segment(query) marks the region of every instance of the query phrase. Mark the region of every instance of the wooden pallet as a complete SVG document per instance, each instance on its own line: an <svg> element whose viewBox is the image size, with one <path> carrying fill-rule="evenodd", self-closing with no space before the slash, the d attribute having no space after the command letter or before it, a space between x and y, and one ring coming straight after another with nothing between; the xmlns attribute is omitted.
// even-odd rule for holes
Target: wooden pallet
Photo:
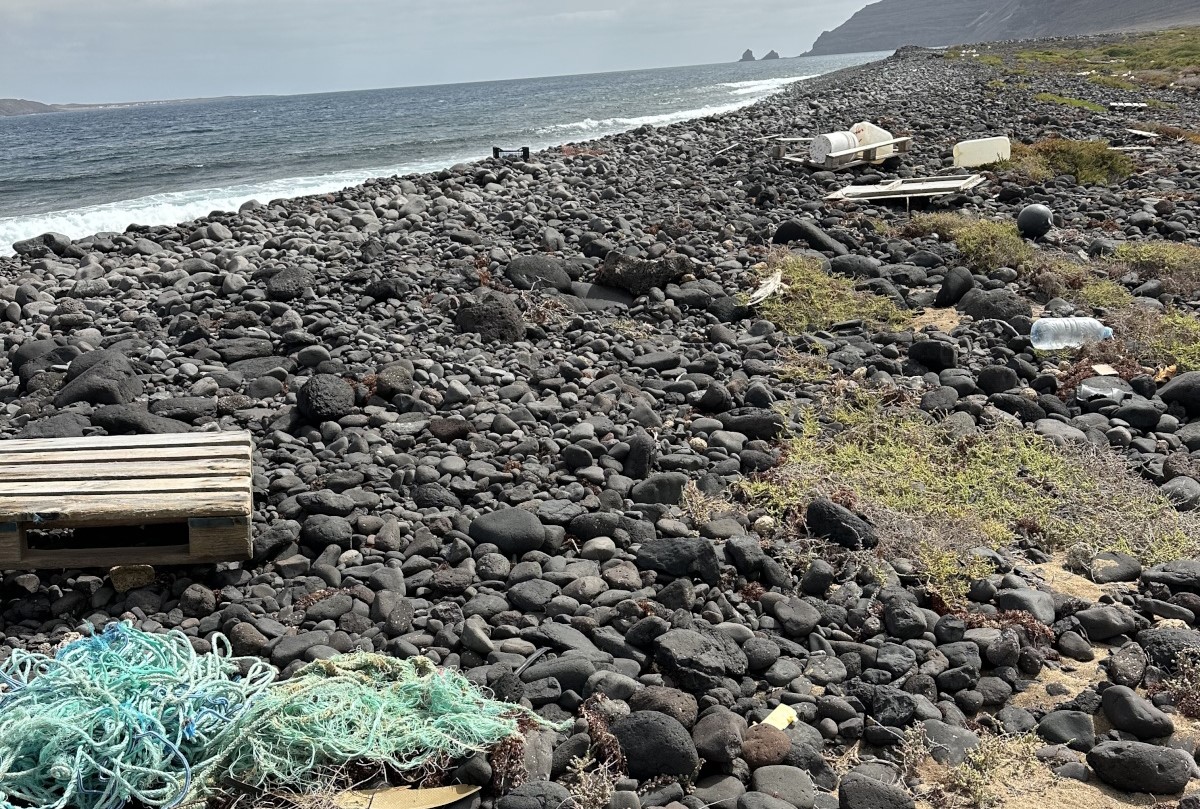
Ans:
<svg viewBox="0 0 1200 809"><path fill-rule="evenodd" d="M250 517L252 506L252 441L248 431L0 441L0 569L99 567L129 564L172 565L249 559L251 554ZM80 537L96 529L122 538L117 547L97 547L86 541L51 535L46 547L31 546L29 531L78 528ZM129 542L126 538L141 535L147 546ZM157 541L173 535L177 537L164 546Z"/></svg>

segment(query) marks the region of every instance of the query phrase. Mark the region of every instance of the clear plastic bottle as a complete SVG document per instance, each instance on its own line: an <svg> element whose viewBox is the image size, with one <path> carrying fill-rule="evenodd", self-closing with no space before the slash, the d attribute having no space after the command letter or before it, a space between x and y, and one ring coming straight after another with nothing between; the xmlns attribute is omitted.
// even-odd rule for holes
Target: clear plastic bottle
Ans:
<svg viewBox="0 0 1200 809"><path fill-rule="evenodd" d="M1113 338L1113 330L1094 318L1082 317L1069 317L1065 318L1041 318L1033 323L1030 336L1033 347L1039 350L1054 350L1078 347L1090 342L1097 342Z"/></svg>

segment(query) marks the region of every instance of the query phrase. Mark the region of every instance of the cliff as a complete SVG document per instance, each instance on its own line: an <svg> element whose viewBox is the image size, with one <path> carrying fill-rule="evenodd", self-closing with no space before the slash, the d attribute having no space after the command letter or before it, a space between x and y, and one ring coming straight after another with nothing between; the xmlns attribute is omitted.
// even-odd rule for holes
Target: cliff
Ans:
<svg viewBox="0 0 1200 809"><path fill-rule="evenodd" d="M814 55L891 50L907 44L933 47L980 42L1153 29L1189 24L1200 24L1200 0L1156 0L1152 3L1132 3L1127 0L1059 0L1051 4L1044 0L881 0L855 13L845 24L821 35L807 55Z"/></svg>

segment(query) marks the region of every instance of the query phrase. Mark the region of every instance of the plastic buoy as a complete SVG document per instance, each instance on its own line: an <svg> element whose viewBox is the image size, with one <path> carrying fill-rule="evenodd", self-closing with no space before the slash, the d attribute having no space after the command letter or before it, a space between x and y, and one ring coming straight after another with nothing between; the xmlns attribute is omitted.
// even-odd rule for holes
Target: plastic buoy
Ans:
<svg viewBox="0 0 1200 809"><path fill-rule="evenodd" d="M1017 225L1020 235L1031 238L1039 238L1047 234L1053 228L1053 211L1045 205L1037 204L1031 204L1023 208L1019 213L1017 219Z"/></svg>

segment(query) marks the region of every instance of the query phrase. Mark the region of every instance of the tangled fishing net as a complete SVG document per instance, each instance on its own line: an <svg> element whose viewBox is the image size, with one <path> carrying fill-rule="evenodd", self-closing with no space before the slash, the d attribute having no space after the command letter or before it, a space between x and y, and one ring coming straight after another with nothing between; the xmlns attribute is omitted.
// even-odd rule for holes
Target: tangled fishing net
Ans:
<svg viewBox="0 0 1200 809"><path fill-rule="evenodd" d="M227 639L214 634L211 654L197 654L184 633L146 634L125 624L110 624L102 633L67 644L53 657L17 650L0 666L0 809L119 809L131 800L163 809L205 801L229 781L261 791L281 787L316 792L340 789L342 772L349 764L373 764L403 772L430 772L457 759L493 747L518 733L518 719L543 721L518 706L489 699L459 673L438 669L427 659L398 660L363 652L308 665L289 680L275 682L276 669L255 658L233 658Z"/></svg>

